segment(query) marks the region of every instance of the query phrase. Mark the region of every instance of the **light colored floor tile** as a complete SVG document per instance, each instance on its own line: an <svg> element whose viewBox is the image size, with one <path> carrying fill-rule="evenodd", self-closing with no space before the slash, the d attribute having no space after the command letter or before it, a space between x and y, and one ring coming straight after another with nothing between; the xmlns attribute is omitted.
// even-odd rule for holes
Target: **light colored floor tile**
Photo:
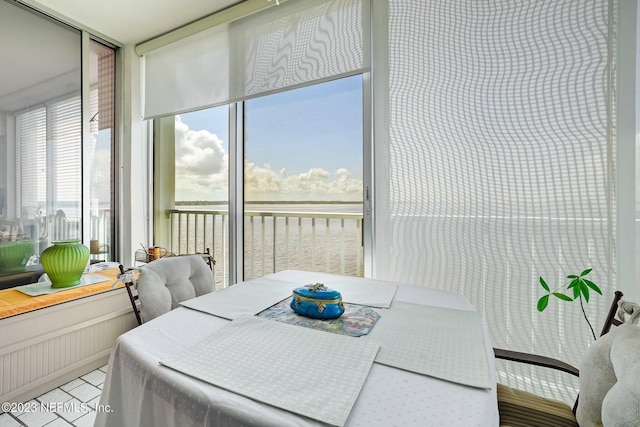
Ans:
<svg viewBox="0 0 640 427"><path fill-rule="evenodd" d="M96 416L96 412L95 411L91 411L73 422L74 426L79 427L93 427L95 420Z"/></svg>
<svg viewBox="0 0 640 427"><path fill-rule="evenodd" d="M104 383L106 375L105 372L102 371L98 369L93 371L92 371L85 375L81 377L82 379L91 384L95 386L98 386Z"/></svg>
<svg viewBox="0 0 640 427"><path fill-rule="evenodd" d="M46 424L45 427L70 427L73 425L61 418L56 418L55 420L50 423Z"/></svg>
<svg viewBox="0 0 640 427"><path fill-rule="evenodd" d="M97 396L97 397L88 402L88 406L92 409L95 410L100 401L100 396Z"/></svg>
<svg viewBox="0 0 640 427"><path fill-rule="evenodd" d="M24 405L18 404L17 408L26 408L30 412L36 411L40 409L40 403L34 399L32 399L22 404ZM26 412L27 411L13 411L11 412L13 416L18 417ZM15 409L15 405L14 407L11 409Z"/></svg>
<svg viewBox="0 0 640 427"><path fill-rule="evenodd" d="M68 391L81 385L85 383L84 381L79 378L77 378L59 387L63 390L68 392Z"/></svg>
<svg viewBox="0 0 640 427"><path fill-rule="evenodd" d="M36 398L40 402L50 404L58 404L66 402L73 398L67 393L60 388L56 388Z"/></svg>
<svg viewBox="0 0 640 427"><path fill-rule="evenodd" d="M0 426L5 427L19 427L20 425L16 420L7 413L4 413L0 415Z"/></svg>
<svg viewBox="0 0 640 427"><path fill-rule="evenodd" d="M0 427L20 427L25 425L29 427L67 427L71 426L80 427L92 427L96 416L95 408L99 404L101 391L108 365L105 365L79 378L75 379L65 384L23 404L19 407L29 408L29 411L17 412L10 414L0 412Z"/></svg>
<svg viewBox="0 0 640 427"><path fill-rule="evenodd" d="M17 418L23 423L29 427L41 427L53 421L58 417L55 413L46 411L38 411L34 412L25 412Z"/></svg>
<svg viewBox="0 0 640 427"><path fill-rule="evenodd" d="M82 402L87 402L100 395L102 390L90 384L86 383L79 386L69 391L69 395L70 394L75 397Z"/></svg>
<svg viewBox="0 0 640 427"><path fill-rule="evenodd" d="M72 422L77 419L86 414L90 409L87 405L74 398L59 407L56 412L59 416L70 422Z"/></svg>

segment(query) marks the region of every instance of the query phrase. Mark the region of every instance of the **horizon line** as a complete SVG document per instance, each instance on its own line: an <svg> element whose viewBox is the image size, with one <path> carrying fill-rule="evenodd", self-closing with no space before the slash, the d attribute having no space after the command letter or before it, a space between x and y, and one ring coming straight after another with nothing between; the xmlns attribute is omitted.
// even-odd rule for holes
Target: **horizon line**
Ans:
<svg viewBox="0 0 640 427"><path fill-rule="evenodd" d="M363 201L299 201L301 200L293 201L280 201L268 200L266 201L245 201L245 204L363 204ZM225 205L229 203L228 201L174 201L175 205Z"/></svg>

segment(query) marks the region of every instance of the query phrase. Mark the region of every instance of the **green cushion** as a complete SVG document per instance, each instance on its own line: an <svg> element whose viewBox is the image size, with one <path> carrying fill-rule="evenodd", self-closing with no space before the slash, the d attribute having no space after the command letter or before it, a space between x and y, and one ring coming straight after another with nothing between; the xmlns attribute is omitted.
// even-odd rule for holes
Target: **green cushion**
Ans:
<svg viewBox="0 0 640 427"><path fill-rule="evenodd" d="M556 400L544 398L531 393L516 389L501 384L497 384L497 388L498 406L500 418L500 427L579 427L574 415L570 406L562 402Z"/></svg>

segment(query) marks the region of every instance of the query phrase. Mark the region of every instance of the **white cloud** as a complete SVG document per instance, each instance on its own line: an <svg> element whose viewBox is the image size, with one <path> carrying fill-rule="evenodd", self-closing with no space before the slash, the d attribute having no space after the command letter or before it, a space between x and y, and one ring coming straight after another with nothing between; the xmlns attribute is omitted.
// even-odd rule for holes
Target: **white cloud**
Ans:
<svg viewBox="0 0 640 427"><path fill-rule="evenodd" d="M340 168L333 174L319 167L310 169L306 172L291 174L284 169L275 172L269 164L258 166L248 160L245 164L245 193L247 200L304 200L360 201L362 197L362 180L351 178L351 172L344 168ZM228 157L222 141L216 135L205 130L193 131L177 117L176 122L176 200L225 200L227 196L228 174Z"/></svg>
<svg viewBox="0 0 640 427"><path fill-rule="evenodd" d="M205 130L196 131L190 130L186 124L181 122L180 117L177 115L175 124L176 142L176 200L223 200L227 199L228 175L228 159L223 146L223 141L216 135Z"/></svg>
<svg viewBox="0 0 640 427"><path fill-rule="evenodd" d="M340 169L334 177L327 171L321 168L313 168L305 172L294 174L290 174L284 169L277 172L272 169L270 165L258 166L250 162L245 162L245 195L248 200L273 200L306 201L310 200L335 201L360 201L362 197L362 181L354 178L349 178L350 172L345 169Z"/></svg>

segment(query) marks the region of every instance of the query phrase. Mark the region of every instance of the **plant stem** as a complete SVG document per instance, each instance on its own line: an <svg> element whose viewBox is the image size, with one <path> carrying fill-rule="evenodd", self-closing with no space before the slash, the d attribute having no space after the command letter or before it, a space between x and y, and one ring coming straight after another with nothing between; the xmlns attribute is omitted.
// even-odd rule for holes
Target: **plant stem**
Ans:
<svg viewBox="0 0 640 427"><path fill-rule="evenodd" d="M588 318L584 308L583 302L582 295L580 295L580 304L583 315L589 327L592 334L594 340L596 340L597 339L595 333L591 324Z"/></svg>

